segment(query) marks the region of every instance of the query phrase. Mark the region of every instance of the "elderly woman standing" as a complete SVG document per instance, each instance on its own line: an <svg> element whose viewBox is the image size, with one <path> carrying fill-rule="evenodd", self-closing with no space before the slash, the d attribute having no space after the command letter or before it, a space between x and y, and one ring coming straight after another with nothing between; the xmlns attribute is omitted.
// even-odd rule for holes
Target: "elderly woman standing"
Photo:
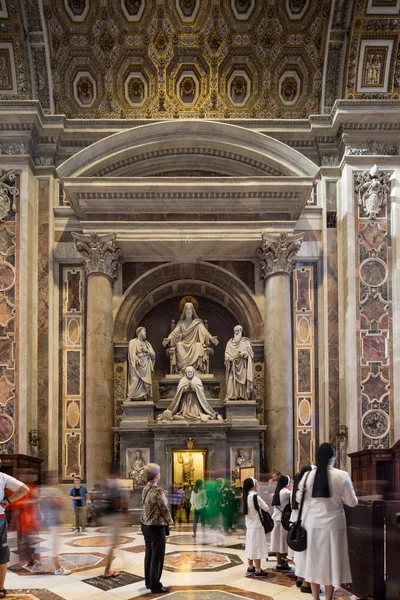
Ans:
<svg viewBox="0 0 400 600"><path fill-rule="evenodd" d="M349 560L344 504L353 508L358 503L349 474L344 471L333 468L336 458L334 449L327 442L320 446L317 455L317 469L305 474L300 482L296 500L300 502L305 487L305 494L303 512L303 524L307 532L307 549L303 552L296 553L296 575L311 583L313 600L319 600L320 585L325 585L325 600L332 600L334 589L352 581Z"/></svg>
<svg viewBox="0 0 400 600"><path fill-rule="evenodd" d="M169 526L174 524L168 506L167 498L163 490L157 486L160 476L160 466L154 463L150 463L144 467L144 472L147 482L143 489L142 496L143 511L141 524L141 528L145 541L145 562L144 566L145 574L145 585L153 593L168 593L170 590L162 585L160 580L163 568L166 542Z"/></svg>
<svg viewBox="0 0 400 600"><path fill-rule="evenodd" d="M266 536L257 510L255 506L255 497L259 507L268 512L269 509L267 505L257 493L258 487L258 482L253 478L246 478L243 484L243 514L245 515L246 533L245 555L248 561L247 573L253 573L257 577L265 577L269 574L261 569L261 559L267 558L268 554Z"/></svg>

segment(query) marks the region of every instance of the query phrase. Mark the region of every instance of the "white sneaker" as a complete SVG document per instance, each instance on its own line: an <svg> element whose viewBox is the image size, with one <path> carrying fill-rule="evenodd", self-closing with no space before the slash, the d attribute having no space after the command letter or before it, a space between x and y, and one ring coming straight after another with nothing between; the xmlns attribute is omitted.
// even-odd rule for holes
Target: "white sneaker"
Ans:
<svg viewBox="0 0 400 600"><path fill-rule="evenodd" d="M56 569L54 572L55 575L70 575L72 571L70 570L65 569L63 568L59 568L61 569Z"/></svg>

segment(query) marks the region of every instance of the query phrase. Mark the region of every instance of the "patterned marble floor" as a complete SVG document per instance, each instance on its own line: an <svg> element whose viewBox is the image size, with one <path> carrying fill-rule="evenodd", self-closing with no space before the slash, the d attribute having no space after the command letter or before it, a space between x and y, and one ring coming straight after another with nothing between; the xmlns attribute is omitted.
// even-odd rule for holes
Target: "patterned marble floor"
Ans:
<svg viewBox="0 0 400 600"><path fill-rule="evenodd" d="M96 600L117 599L129 600L143 596L144 600L161 597L173 600L298 600L311 597L302 593L294 586L294 577L275 572L275 560L271 558L263 567L268 569L268 578L258 579L246 575L246 561L243 548L244 540L243 532L226 536L220 531L207 531L204 537L199 535L197 539L192 538L187 527L173 530L167 546L163 584L172 587L169 594L151 594L143 585L143 560L144 542L138 527L125 528L121 533L113 567L121 572L120 576L107 580L102 577L110 532L105 527L89 529L87 534L75 534L67 530L60 531L61 546L60 559L63 565L73 571L70 576L54 576L48 556L49 540L45 534L41 534L43 572L36 574L19 562L16 552L15 534L10 533L11 561L6 580L7 600ZM335 596L336 600L356 600L354 596L340 590Z"/></svg>

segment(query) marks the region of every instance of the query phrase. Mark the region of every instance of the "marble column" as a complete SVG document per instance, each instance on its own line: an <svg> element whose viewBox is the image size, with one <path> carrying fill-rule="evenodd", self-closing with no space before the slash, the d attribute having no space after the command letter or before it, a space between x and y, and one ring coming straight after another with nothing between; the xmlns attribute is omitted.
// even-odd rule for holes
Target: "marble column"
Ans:
<svg viewBox="0 0 400 600"><path fill-rule="evenodd" d="M96 480L105 477L113 458L113 414L114 410L113 391L113 321L112 298L112 281L115 276L121 251L115 245L116 234L100 235L93 233L89 236L73 233L77 249L83 257L87 280L86 366L86 395L85 399L86 431L86 478L89 485L93 485Z"/></svg>
<svg viewBox="0 0 400 600"><path fill-rule="evenodd" d="M293 385L293 354L291 300L291 275L304 234L272 234L264 232L262 236L262 246L257 250L261 265L262 276L265 280L265 323L264 344L265 378L264 412L267 428L265 442L266 463L268 471L278 470L285 474L293 475L294 463Z"/></svg>

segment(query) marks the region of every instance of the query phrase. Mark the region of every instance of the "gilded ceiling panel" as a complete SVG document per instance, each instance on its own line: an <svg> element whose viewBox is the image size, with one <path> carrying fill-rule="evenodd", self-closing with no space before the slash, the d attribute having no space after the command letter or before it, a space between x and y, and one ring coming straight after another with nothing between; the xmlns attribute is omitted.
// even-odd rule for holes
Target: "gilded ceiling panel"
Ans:
<svg viewBox="0 0 400 600"><path fill-rule="evenodd" d="M162 2L138 0L44 0L44 15L49 35L55 112L72 117L183 118L187 117L230 118L296 118L319 112L326 41L332 2L328 0L231 0L202 2L198 0L172 0Z"/></svg>

